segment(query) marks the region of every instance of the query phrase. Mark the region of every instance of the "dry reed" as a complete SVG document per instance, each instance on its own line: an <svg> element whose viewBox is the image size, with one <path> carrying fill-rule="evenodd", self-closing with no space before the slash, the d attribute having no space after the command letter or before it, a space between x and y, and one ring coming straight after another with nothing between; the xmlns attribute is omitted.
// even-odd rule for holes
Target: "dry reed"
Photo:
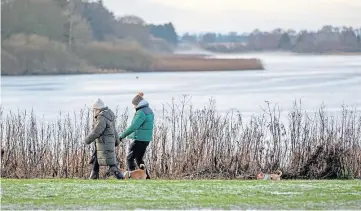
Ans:
<svg viewBox="0 0 361 211"><path fill-rule="evenodd" d="M306 178L310 179L353 178L357 176L361 166L361 118L360 111L343 106L340 112L332 115L322 106L317 112L309 113L303 111L300 103L295 102L293 110L289 111L286 119L281 121L283 114L276 106L267 105L261 114L255 115L247 119L242 118L241 113L235 110L231 110L225 114L218 113L213 100L202 109L194 109L186 97L179 103L173 102L164 106L162 111L157 114L153 140L146 154L146 163L151 173L154 178L225 178L229 179L240 178L253 178L257 171L261 169L266 172L272 172L279 169L283 171L284 178ZM91 128L92 112L88 109L83 109L77 113L69 114L60 114L56 121L48 122L37 119L33 110L29 113L25 111L9 112L5 114L0 108L0 132L2 152L1 165L1 176L8 178L46 178L50 177L71 178L85 178L89 175L91 167L88 163L91 156L93 146L85 146L82 141ZM121 113L116 109L118 131L124 131L128 121L128 109ZM130 141L126 140L122 146L117 149L117 158L120 168L125 167L122 158Z"/></svg>
<svg viewBox="0 0 361 211"><path fill-rule="evenodd" d="M152 65L151 71L162 72L185 71L227 71L250 70L263 70L264 68L262 62L258 59L230 59L210 58L206 58L198 56L179 56L176 55L172 56L162 56L158 58L156 62Z"/></svg>

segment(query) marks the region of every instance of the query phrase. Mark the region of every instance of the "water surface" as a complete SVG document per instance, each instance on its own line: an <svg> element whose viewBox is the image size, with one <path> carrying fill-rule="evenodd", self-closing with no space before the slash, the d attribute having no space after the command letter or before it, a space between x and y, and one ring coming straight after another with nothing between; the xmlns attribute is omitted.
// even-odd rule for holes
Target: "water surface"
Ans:
<svg viewBox="0 0 361 211"><path fill-rule="evenodd" d="M294 100L302 100L304 109L311 111L319 108L321 104L325 104L329 110L336 111L344 104L361 109L361 55L343 56L299 55L280 53L264 53L260 54L249 54L215 55L216 57L229 58L241 57L246 58L259 58L263 61L266 71L207 72L159 73L130 73L93 75L31 76L1 77L1 103L5 111L19 109L34 109L38 115L42 115L46 118L55 118L60 110L64 112L73 112L90 105L99 96L109 107L114 108L118 105L121 110L131 106L131 101L135 94L140 91L144 92L146 98L158 113L163 105L168 106L174 97L178 102L184 94L191 96L191 103L196 107L200 108L207 104L210 98L214 98L217 103L217 107L222 113L234 107L239 110L245 115L262 112L261 107L265 107L265 101L278 104L285 111L291 108Z"/></svg>

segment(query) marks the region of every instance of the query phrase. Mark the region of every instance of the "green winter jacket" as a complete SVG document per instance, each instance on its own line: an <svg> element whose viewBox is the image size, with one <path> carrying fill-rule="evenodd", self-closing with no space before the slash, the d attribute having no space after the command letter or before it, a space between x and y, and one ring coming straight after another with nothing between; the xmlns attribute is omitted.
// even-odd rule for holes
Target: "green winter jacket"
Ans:
<svg viewBox="0 0 361 211"><path fill-rule="evenodd" d="M95 141L96 146L97 158L98 162L100 166L109 166L116 165L115 147L119 145L120 142L118 136L115 125L115 115L111 110L106 107L100 110L94 115L93 128L90 134L86 137L84 141L86 144L90 144Z"/></svg>
<svg viewBox="0 0 361 211"><path fill-rule="evenodd" d="M136 109L136 112L131 124L120 136L122 139L127 137L128 136L132 139L140 141L148 141L148 142L152 141L153 134L154 120L154 116L153 112L149 106L148 102L144 100L142 100Z"/></svg>

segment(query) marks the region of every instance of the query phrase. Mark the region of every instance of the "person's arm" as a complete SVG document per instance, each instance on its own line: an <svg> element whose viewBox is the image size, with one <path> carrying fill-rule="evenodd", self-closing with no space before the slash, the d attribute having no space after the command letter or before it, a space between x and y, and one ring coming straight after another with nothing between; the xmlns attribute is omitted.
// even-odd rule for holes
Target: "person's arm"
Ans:
<svg viewBox="0 0 361 211"><path fill-rule="evenodd" d="M144 122L146 118L146 116L144 112L139 110L134 117L133 123L119 136L123 139L132 133L140 127Z"/></svg>
<svg viewBox="0 0 361 211"><path fill-rule="evenodd" d="M101 136L104 131L106 127L106 122L104 118L105 117L99 116L96 119L95 127L93 129L90 134L86 137L84 141L86 144L90 144L94 141L99 137Z"/></svg>

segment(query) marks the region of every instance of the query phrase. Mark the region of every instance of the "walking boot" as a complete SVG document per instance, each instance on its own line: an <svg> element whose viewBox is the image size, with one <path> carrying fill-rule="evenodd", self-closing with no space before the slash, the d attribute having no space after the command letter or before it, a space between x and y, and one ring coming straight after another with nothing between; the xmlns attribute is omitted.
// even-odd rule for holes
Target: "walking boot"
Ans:
<svg viewBox="0 0 361 211"><path fill-rule="evenodd" d="M148 169L146 169L146 179L151 179L150 176Z"/></svg>
<svg viewBox="0 0 361 211"><path fill-rule="evenodd" d="M110 167L110 171L109 169L110 173L111 173L118 179L124 179L124 177L120 169L115 166Z"/></svg>
<svg viewBox="0 0 361 211"><path fill-rule="evenodd" d="M99 179L99 172L97 171L92 170L91 173L90 177L88 178L91 179Z"/></svg>

